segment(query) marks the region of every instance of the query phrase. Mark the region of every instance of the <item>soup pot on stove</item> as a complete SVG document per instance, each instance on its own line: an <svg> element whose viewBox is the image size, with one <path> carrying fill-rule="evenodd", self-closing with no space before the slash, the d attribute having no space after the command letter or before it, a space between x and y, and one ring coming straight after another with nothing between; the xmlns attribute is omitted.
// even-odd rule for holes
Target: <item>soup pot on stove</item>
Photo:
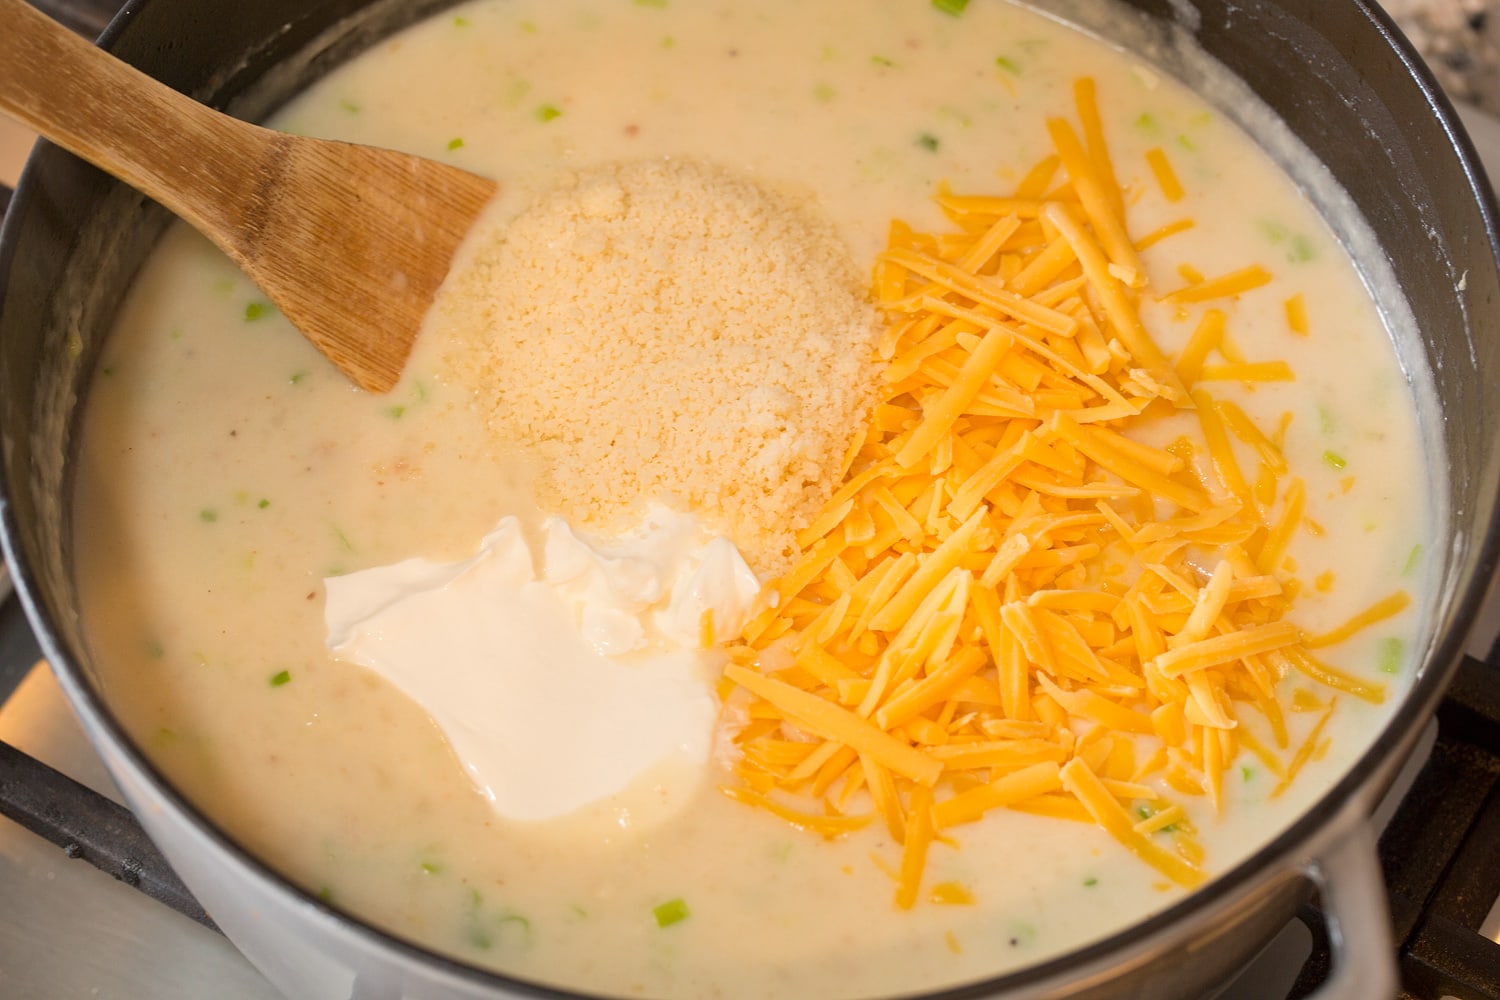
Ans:
<svg viewBox="0 0 1500 1000"><path fill-rule="evenodd" d="M1500 363L1500 286L1493 197L1457 119L1415 55L1379 10L1363 0L1281 0L1247 4L1218 0L1130 0L1158 28L1163 46L1194 43L1250 87L1328 169L1364 215L1388 259L1420 330L1441 409L1438 432L1446 450L1446 535L1431 546L1445 553L1429 647L1417 680L1369 750L1299 821L1253 856L1165 912L1065 956L992 980L942 992L941 997L1201 996L1263 947L1314 889L1330 918L1336 965L1324 995L1366 998L1393 991L1394 967L1369 818L1431 715L1461 651L1464 634L1495 568L1500 456L1491 445L1500 415L1484 373ZM224 932L281 990L294 997L490 997L567 995L465 965L394 938L294 887L240 847L167 783L125 733L100 691L78 621L69 515L70 461L89 378L123 292L168 220L163 210L55 148L43 147L30 161L0 235L0 436L5 454L0 526L19 592L62 686L138 817ZM127 4L100 41L117 55L203 102L257 119L334 65L446 4L436 0L274 0L248 5L206 0L139 0Z"/></svg>

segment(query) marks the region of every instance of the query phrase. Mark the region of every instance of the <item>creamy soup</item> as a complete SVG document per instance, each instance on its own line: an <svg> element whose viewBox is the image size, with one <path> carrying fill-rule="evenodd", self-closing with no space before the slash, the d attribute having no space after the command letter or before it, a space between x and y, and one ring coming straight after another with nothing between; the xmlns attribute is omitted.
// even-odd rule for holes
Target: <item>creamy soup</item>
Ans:
<svg viewBox="0 0 1500 1000"><path fill-rule="evenodd" d="M416 558L444 564L470 558L502 519L564 513L537 501L538 456L495 434L491 401L475 390L473 337L449 323L428 327L398 388L381 398L355 390L310 348L245 278L195 234L177 227L143 270L100 361L89 400L78 476L78 572L88 633L112 707L162 771L231 836L311 893L392 933L468 962L547 983L627 996L881 996L976 979L1059 955L1167 907L1186 892L1095 824L999 808L929 850L923 885L959 887L898 907L891 878L902 854L879 821L827 840L731 797L740 716L726 715L669 809L652 811L602 793L578 807L533 799L529 815L497 809L441 715L384 675L329 651L323 581ZM1289 620L1315 636L1403 590L1412 604L1318 653L1348 676L1386 690L1379 705L1289 675L1278 683L1293 751L1311 737L1300 773L1283 793L1270 765L1242 745L1225 768L1220 816L1201 795L1185 799L1208 876L1225 871L1303 812L1371 741L1414 668L1434 514L1412 390L1359 271L1296 185L1225 116L1141 61L1036 13L1003 2L937 3L477 0L408 30L332 73L276 116L278 128L406 149L499 178L502 226L572 176L610 164L688 158L794 195L828 222L861 273L868 273L896 218L928 233L953 230L932 199L942 183L967 194L1006 195L1052 150L1046 120L1075 115L1075 79L1093 80L1133 240L1185 218L1195 223L1142 250L1141 316L1168 359L1179 359L1207 308L1223 310L1232 342L1248 361L1285 361L1295 380L1216 380L1211 387L1277 440L1307 496L1295 538L1273 575L1297 591ZM585 739L567 737L587 714L553 698L534 752L511 751L543 780ZM1168 292L1254 266L1268 279L1202 303ZM463 692L466 675L440 658L424 667L436 687ZM1150 165L1165 155L1182 195Z"/></svg>

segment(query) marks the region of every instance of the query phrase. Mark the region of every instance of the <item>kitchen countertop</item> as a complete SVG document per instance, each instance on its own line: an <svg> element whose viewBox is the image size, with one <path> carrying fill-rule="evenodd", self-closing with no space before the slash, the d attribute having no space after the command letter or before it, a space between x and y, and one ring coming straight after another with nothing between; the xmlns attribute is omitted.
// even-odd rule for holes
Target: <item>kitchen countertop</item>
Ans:
<svg viewBox="0 0 1500 1000"><path fill-rule="evenodd" d="M1383 5L1405 32L1432 69L1439 82L1454 98L1500 116L1500 3L1495 0L1383 0Z"/></svg>

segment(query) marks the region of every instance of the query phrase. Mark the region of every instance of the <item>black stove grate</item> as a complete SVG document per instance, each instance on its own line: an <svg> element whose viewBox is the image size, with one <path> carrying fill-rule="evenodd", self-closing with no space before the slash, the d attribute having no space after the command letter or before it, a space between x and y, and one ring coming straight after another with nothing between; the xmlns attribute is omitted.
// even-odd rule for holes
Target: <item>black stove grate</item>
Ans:
<svg viewBox="0 0 1500 1000"><path fill-rule="evenodd" d="M1487 663L1465 657L1437 714L1437 736L1429 757L1383 833L1379 844L1401 973L1401 1000L1500 1000L1500 945L1480 933L1500 891L1500 653L1492 653ZM1327 975L1330 951L1320 912L1310 903L1299 916L1313 933L1314 948L1289 996L1306 997Z"/></svg>
<svg viewBox="0 0 1500 1000"><path fill-rule="evenodd" d="M1500 706L1500 658L1493 653L1487 663L1465 659L1438 713L1438 738L1432 757L1380 842L1397 941L1401 942L1402 977L1410 996L1426 999L1450 995L1465 1000L1500 1000L1500 945L1479 934L1500 890Z"/></svg>

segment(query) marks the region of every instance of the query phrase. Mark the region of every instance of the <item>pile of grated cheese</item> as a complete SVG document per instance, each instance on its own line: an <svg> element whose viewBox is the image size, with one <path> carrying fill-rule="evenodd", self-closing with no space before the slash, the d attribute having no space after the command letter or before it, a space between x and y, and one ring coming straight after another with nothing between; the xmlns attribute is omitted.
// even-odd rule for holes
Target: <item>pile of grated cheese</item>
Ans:
<svg viewBox="0 0 1500 1000"><path fill-rule="evenodd" d="M867 412L876 378L870 352L880 322L846 245L809 202L691 158L606 165L572 175L517 216L474 256L438 305L457 328L472 330L481 364L470 373L495 433L538 458L537 496L541 506L595 532L624 527L654 501L699 515L712 529L730 536L762 577L784 571L795 551L794 526L809 522L836 487L840 461Z"/></svg>
<svg viewBox="0 0 1500 1000"><path fill-rule="evenodd" d="M884 388L834 496L798 536L801 554L731 650L722 691L742 713L734 780L723 792L827 837L882 822L900 848L895 900L908 908L919 898L930 844L1001 808L1096 824L1175 884L1193 888L1205 879L1203 850L1182 803L1192 796L1222 806L1226 768L1244 750L1257 757L1283 788L1326 747L1325 726L1341 696L1381 701L1385 690L1320 660L1321 649L1404 610L1410 598L1399 590L1331 632L1311 637L1286 618L1299 586L1285 559L1290 540L1304 528L1305 487L1282 456L1287 419L1268 431L1208 388L1215 379L1248 382L1293 378L1285 362L1246 360L1227 332L1222 301L1266 284L1273 275L1256 265L1212 278L1181 268L1187 284L1159 298L1182 309L1201 308L1196 330L1174 362L1165 358L1140 318L1146 280L1138 252L1193 225L1187 218L1132 242L1090 80L1074 87L1080 128L1061 118L1047 122L1055 148L1008 197L937 195L956 232L924 235L897 221L875 269L876 295L891 321L878 346ZM1163 449L1130 435L1143 422L1172 421L1182 434ZM1168 202L1182 189L1161 149L1146 162ZM972 902L961 884L931 886L934 902ZM1288 712L1313 713L1314 725L1290 727ZM1297 331L1298 302L1287 301L1289 324Z"/></svg>

